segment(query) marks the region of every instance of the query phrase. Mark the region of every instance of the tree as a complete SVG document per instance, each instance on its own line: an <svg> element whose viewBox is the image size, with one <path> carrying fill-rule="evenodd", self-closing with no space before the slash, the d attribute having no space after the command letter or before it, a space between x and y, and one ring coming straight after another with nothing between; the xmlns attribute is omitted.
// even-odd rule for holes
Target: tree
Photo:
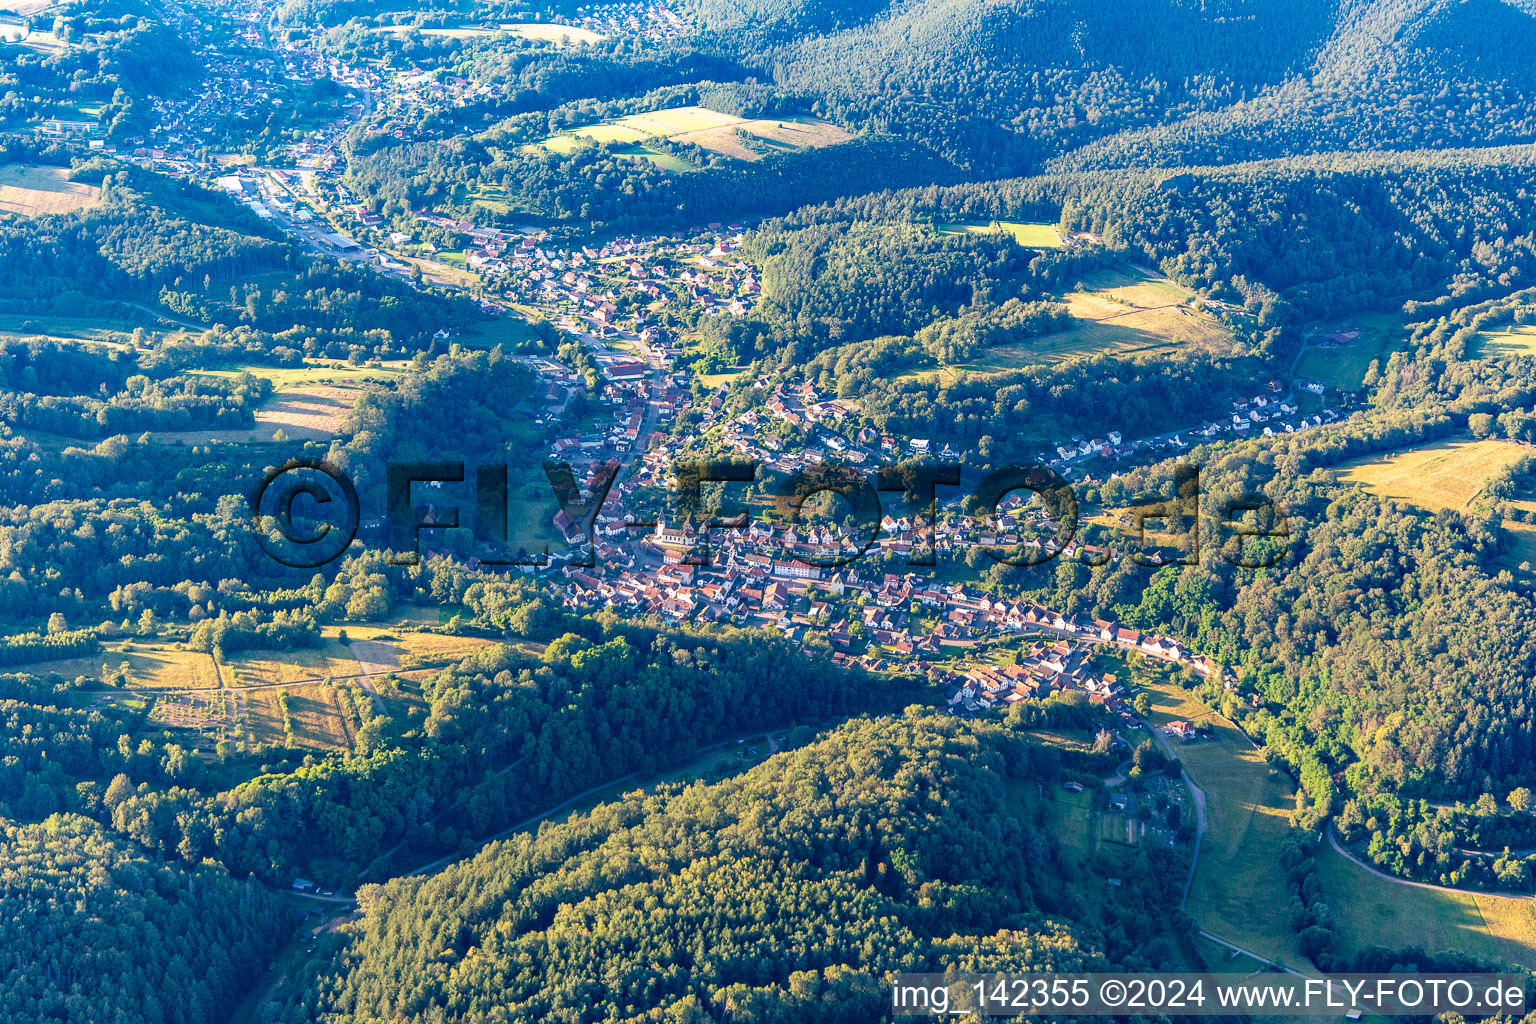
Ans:
<svg viewBox="0 0 1536 1024"><path fill-rule="evenodd" d="M1532 794L1530 788L1522 786L1510 792L1507 799L1510 806L1517 812L1526 812L1532 809Z"/></svg>
<svg viewBox="0 0 1536 1024"><path fill-rule="evenodd" d="M114 810L121 804L136 794L136 787L125 773L118 773L109 785L102 801L109 810Z"/></svg>
<svg viewBox="0 0 1536 1024"><path fill-rule="evenodd" d="M69 629L64 615L60 612L53 612L48 619L47 630L49 634L57 634L65 632Z"/></svg>

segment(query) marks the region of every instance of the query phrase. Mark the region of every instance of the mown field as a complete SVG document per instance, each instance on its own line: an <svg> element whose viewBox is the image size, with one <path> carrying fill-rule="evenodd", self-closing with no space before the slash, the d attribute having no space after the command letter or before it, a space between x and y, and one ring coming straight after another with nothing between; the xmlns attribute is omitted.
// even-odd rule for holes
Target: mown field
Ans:
<svg viewBox="0 0 1536 1024"><path fill-rule="evenodd" d="M1383 362L1400 340L1403 332L1403 317L1398 314L1356 314L1346 319L1314 326L1308 333L1308 345L1296 365L1295 376L1302 380L1316 380L1335 388L1349 391L1360 388L1371 362ZM1358 334L1353 340L1336 346L1324 342L1326 334Z"/></svg>
<svg viewBox="0 0 1536 1024"><path fill-rule="evenodd" d="M135 642L126 647L119 643L109 643L104 650L94 656L27 664L22 670L35 675L54 673L71 680L81 676L101 680L104 667L114 676L126 662L129 689L210 689L218 684L212 659L208 654L157 644L142 644Z"/></svg>
<svg viewBox="0 0 1536 1024"><path fill-rule="evenodd" d="M1536 324L1513 325L1501 330L1480 332L1469 347L1469 355L1475 358L1492 359L1504 359L1536 355Z"/></svg>
<svg viewBox="0 0 1536 1024"><path fill-rule="evenodd" d="M1289 776L1270 768L1241 732L1174 687L1154 687L1157 702L1151 720L1161 726L1176 718L1215 727L1215 742L1174 743L1175 751L1205 796L1208 830L1204 837L1187 909L1203 929L1260 955L1299 968L1308 967L1278 909L1290 900L1275 852L1286 831L1295 791ZM1419 946L1431 951L1451 950L1528 966L1536 965L1536 903L1484 894L1452 893L1406 885L1371 874L1333 851L1325 841L1318 846L1319 877L1346 950L1370 945ZM1208 957L1216 970L1228 970L1225 954Z"/></svg>
<svg viewBox="0 0 1536 1024"><path fill-rule="evenodd" d="M227 686L268 686L299 681L352 676L358 673L357 661L345 647L333 638L325 638L319 647L290 650L264 650L244 651L226 660L225 669Z"/></svg>
<svg viewBox="0 0 1536 1024"><path fill-rule="evenodd" d="M48 167L20 164L0 164L0 211L28 217L37 217L71 212L96 205L100 200L100 188L70 181L68 168Z"/></svg>
<svg viewBox="0 0 1536 1024"><path fill-rule="evenodd" d="M1062 296L1075 321L1069 329L1012 344L991 347L969 362L937 370L920 371L913 376L937 374L942 381L951 381L960 373L999 373L1034 365L1053 364L1075 358L1102 355L1125 357L1154 356L1192 347L1220 351L1231 348L1231 332L1215 318L1193 307L1193 294L1169 281L1149 277L1127 266L1086 276L1080 287Z"/></svg>
<svg viewBox="0 0 1536 1024"><path fill-rule="evenodd" d="M328 439L338 434L343 421L355 402L364 392L361 388L341 386L307 386L276 392L255 411L255 427L245 429L225 430L211 429L152 432L152 440L161 443L201 444L209 442L247 443L272 441L279 429L292 440Z"/></svg>
<svg viewBox="0 0 1536 1024"><path fill-rule="evenodd" d="M940 234L946 235L1007 233L1021 245L1032 248L1059 248L1063 243L1055 224L1002 221L978 222L945 223L936 225Z"/></svg>
<svg viewBox="0 0 1536 1024"><path fill-rule="evenodd" d="M1335 914L1340 935L1351 948L1373 944L1394 947L1419 946L1431 951L1456 950L1475 957L1516 963L1528 968L1536 966L1536 903L1484 894L1457 893L1410 886L1376 876L1356 866L1323 842L1318 849L1319 878L1328 904Z"/></svg>
<svg viewBox="0 0 1536 1024"><path fill-rule="evenodd" d="M1471 440L1455 439L1405 449L1382 456L1373 456L1342 464L1337 471L1340 482L1359 484L1377 495L1406 502L1428 510L1467 509L1487 481L1536 452L1532 447L1495 439Z"/></svg>
<svg viewBox="0 0 1536 1024"><path fill-rule="evenodd" d="M1156 704L1149 718L1160 729L1175 719L1214 727L1215 740L1184 743L1169 741L1204 795L1208 830L1203 837L1187 910L1204 929L1269 959L1300 965L1302 961L1294 936L1275 910L1289 899L1284 875L1275 856L1279 843L1289 827L1289 814L1294 806L1294 788L1289 778L1269 765L1245 736L1182 690L1169 685L1151 689Z"/></svg>
<svg viewBox="0 0 1536 1024"><path fill-rule="evenodd" d="M243 718L253 744L290 744L294 746L330 749L349 747L350 741L332 686L310 682L280 689L247 691L242 694ZM283 709L285 693L291 732L286 730Z"/></svg>
<svg viewBox="0 0 1536 1024"><path fill-rule="evenodd" d="M679 171L690 169L688 164L671 155L648 148L645 143L658 138L688 144L747 162L759 159L758 148L785 152L842 144L854 136L831 123L805 116L758 119L741 118L696 106L685 106L623 117L555 135L536 144L550 152L569 153L585 140L619 146L621 154L646 159L668 170ZM756 140L756 146L746 144L741 132Z"/></svg>

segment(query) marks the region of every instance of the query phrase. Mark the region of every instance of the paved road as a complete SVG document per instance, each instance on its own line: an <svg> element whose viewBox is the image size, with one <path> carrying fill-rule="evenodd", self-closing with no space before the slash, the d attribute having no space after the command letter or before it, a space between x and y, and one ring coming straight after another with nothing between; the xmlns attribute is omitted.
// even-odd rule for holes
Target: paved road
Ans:
<svg viewBox="0 0 1536 1024"><path fill-rule="evenodd" d="M1301 976L1305 976L1302 972L1266 958L1252 951L1220 938L1202 929L1199 933L1202 937L1217 944L1240 953L1269 966L1277 968L1284 972Z"/></svg>
<svg viewBox="0 0 1536 1024"><path fill-rule="evenodd" d="M1405 879L1383 871L1355 856L1339 839L1336 829L1330 823L1328 827L1328 839L1332 848L1360 868L1376 876L1396 884L1451 893L1475 896L1481 895L1528 901L1536 900L1532 895L1526 895L1459 888Z"/></svg>

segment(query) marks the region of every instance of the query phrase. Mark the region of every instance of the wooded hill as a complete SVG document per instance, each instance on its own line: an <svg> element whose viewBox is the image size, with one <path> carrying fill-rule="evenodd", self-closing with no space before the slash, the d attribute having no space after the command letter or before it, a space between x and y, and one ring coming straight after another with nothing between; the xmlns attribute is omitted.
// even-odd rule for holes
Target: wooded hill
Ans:
<svg viewBox="0 0 1536 1024"><path fill-rule="evenodd" d="M1156 966L1169 947L1154 940L1173 909L1183 857L1166 851L1130 856L1123 886L1106 900L1097 862L1074 863L1048 829L1010 809L1007 790L1046 771L1059 788L1055 770L1022 740L998 726L975 726L914 709L904 717L850 722L803 749L777 755L747 773L713 785L675 786L601 807L570 822L496 844L432 877L398 879L360 892L364 915L334 946L331 962L280 1019L361 1022L407 1018L452 1021L820 1021L885 1019L890 1000L883 973L895 970L1081 970Z"/></svg>

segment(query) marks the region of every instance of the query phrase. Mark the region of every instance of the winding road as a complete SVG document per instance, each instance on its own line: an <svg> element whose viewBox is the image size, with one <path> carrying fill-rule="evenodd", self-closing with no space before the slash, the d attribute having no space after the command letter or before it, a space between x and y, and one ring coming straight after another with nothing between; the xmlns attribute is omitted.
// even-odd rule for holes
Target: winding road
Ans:
<svg viewBox="0 0 1536 1024"><path fill-rule="evenodd" d="M1383 871L1360 859L1341 842L1336 830L1330 821L1327 832L1330 845L1332 849L1362 869L1373 875L1394 883L1418 888L1472 896L1488 896L1526 901L1536 900L1534 896L1502 892L1494 892L1454 887L1405 879Z"/></svg>

